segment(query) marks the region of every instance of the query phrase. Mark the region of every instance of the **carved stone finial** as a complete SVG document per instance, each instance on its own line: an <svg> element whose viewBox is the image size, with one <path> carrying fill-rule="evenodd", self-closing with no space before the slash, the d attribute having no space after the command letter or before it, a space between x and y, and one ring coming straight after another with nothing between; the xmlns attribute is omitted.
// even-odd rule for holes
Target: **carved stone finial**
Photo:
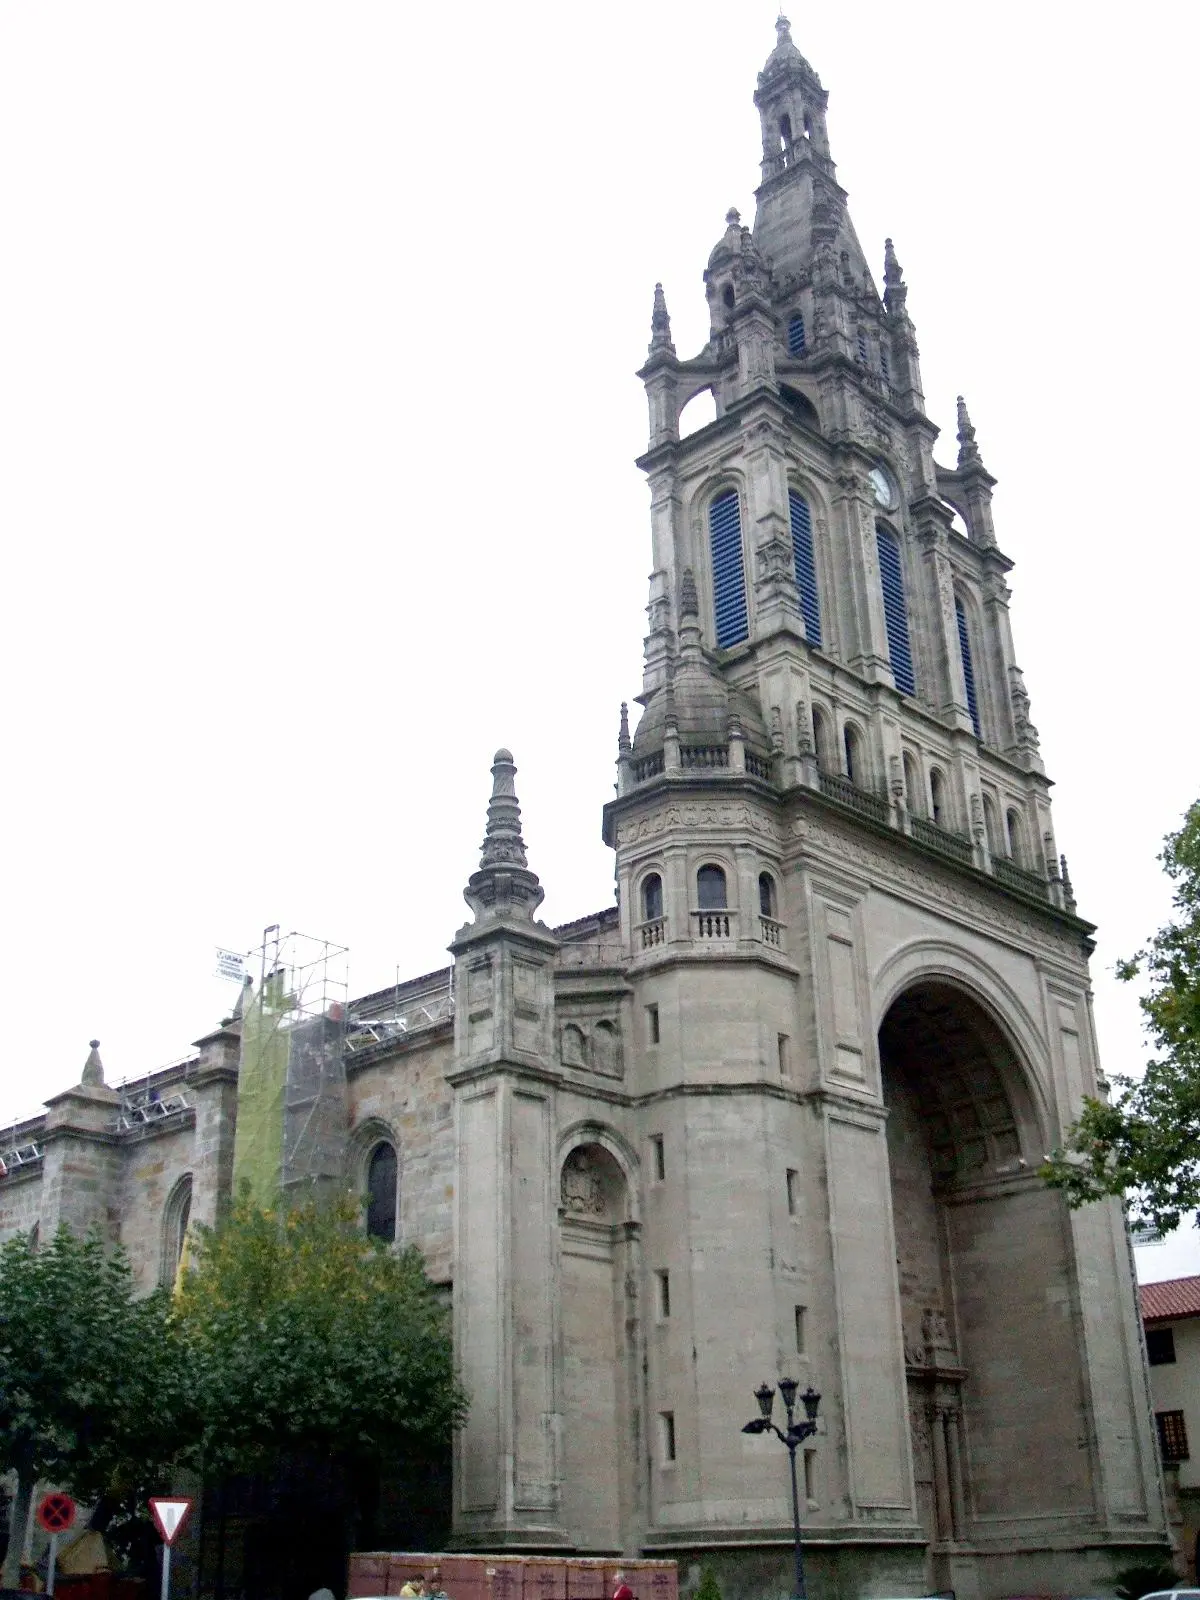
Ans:
<svg viewBox="0 0 1200 1600"><path fill-rule="evenodd" d="M529 870L521 828L520 808L515 788L516 769L511 752L503 748L496 751L492 767L493 784L479 868L470 880L464 896L478 916L490 910L507 910L530 916L545 896L535 873Z"/></svg>
<svg viewBox="0 0 1200 1600"><path fill-rule="evenodd" d="M682 577L680 593L680 617L699 617L699 606L697 589L693 569L689 567L684 569Z"/></svg>
<svg viewBox="0 0 1200 1600"><path fill-rule="evenodd" d="M661 351L675 355L675 347L672 340L670 319L661 282L655 285L652 315L652 337L648 348L651 355Z"/></svg>
<svg viewBox="0 0 1200 1600"><path fill-rule="evenodd" d="M788 18L780 11L775 24L778 46L792 43L790 31L790 23Z"/></svg>
<svg viewBox="0 0 1200 1600"><path fill-rule="evenodd" d="M103 1087L105 1083L103 1066L99 1053L99 1039L93 1039L89 1041L90 1051L82 1071L81 1080L81 1085L85 1087Z"/></svg>
<svg viewBox="0 0 1200 1600"><path fill-rule="evenodd" d="M737 208L731 207L726 214L725 220L728 227L739 227L741 222L740 213Z"/></svg>
<svg viewBox="0 0 1200 1600"><path fill-rule="evenodd" d="M976 442L976 431L971 422L964 398L960 394L957 398L957 419L958 427L957 438L959 443L958 464L960 469L969 463L977 463L981 460L979 448Z"/></svg>
<svg viewBox="0 0 1200 1600"><path fill-rule="evenodd" d="M1066 855L1060 854L1061 880L1066 909L1073 911L1076 907L1076 901L1070 876Z"/></svg>
<svg viewBox="0 0 1200 1600"><path fill-rule="evenodd" d="M627 702L622 702L620 709L620 722L618 746L620 755L627 755L632 749L630 734L628 706Z"/></svg>
<svg viewBox="0 0 1200 1600"><path fill-rule="evenodd" d="M885 239L885 256L884 279L885 285L891 286L900 284L903 280L903 272L895 252L891 237Z"/></svg>

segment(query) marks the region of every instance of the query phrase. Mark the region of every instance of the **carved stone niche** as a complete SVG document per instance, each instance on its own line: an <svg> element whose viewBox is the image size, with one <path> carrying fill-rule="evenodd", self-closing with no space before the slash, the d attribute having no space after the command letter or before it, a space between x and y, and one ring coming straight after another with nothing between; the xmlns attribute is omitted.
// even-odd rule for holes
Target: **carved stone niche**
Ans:
<svg viewBox="0 0 1200 1600"><path fill-rule="evenodd" d="M559 1023L559 1055L563 1066L591 1072L604 1077L619 1079L624 1075L623 1050L619 1017L608 1008L591 1010L573 1011Z"/></svg>
<svg viewBox="0 0 1200 1600"><path fill-rule="evenodd" d="M560 1184L560 1207L564 1218L595 1223L616 1223L624 1214L624 1181L617 1165L607 1151L597 1145L583 1145L575 1148L567 1156L562 1169Z"/></svg>

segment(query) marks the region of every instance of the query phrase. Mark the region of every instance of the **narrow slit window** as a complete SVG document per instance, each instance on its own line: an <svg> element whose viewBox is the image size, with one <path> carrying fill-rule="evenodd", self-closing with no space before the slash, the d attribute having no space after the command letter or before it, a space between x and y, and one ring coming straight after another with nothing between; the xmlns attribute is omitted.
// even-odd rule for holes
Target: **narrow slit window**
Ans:
<svg viewBox="0 0 1200 1600"><path fill-rule="evenodd" d="M748 611L738 495L733 490L714 498L710 506L709 517L716 641L719 648L728 648L748 637Z"/></svg>
<svg viewBox="0 0 1200 1600"><path fill-rule="evenodd" d="M789 320L787 330L787 348L789 356L797 357L806 353L806 331L803 313L795 312Z"/></svg>
<svg viewBox="0 0 1200 1600"><path fill-rule="evenodd" d="M788 1215L794 1217L798 1214L799 1198L799 1177L797 1169L786 1169L786 1198Z"/></svg>
<svg viewBox="0 0 1200 1600"><path fill-rule="evenodd" d="M860 363L866 365L868 362L868 346L866 334L860 330L857 336L857 356Z"/></svg>
<svg viewBox="0 0 1200 1600"><path fill-rule="evenodd" d="M909 633L906 600L899 544L889 529L877 524L877 547L890 663L896 687L904 694L915 695L916 689Z"/></svg>
<svg viewBox="0 0 1200 1600"><path fill-rule="evenodd" d="M656 1273L658 1297L658 1315L661 1320L669 1319L671 1314L670 1283L669 1271L661 1270Z"/></svg>
<svg viewBox="0 0 1200 1600"><path fill-rule="evenodd" d="M807 1448L804 1452L804 1487L806 1499L811 1507L816 1505L815 1480L816 1450Z"/></svg>
<svg viewBox="0 0 1200 1600"><path fill-rule="evenodd" d="M791 1077L790 1058L790 1043L788 1035L781 1033L777 1035L778 1068L780 1077L786 1079Z"/></svg>
<svg viewBox="0 0 1200 1600"><path fill-rule="evenodd" d="M676 1459L676 1434L674 1413L669 1411L659 1413L660 1458L663 1463L673 1463Z"/></svg>
<svg viewBox="0 0 1200 1600"><path fill-rule="evenodd" d="M648 1044L657 1045L660 1041L660 1025L659 1008L657 1004L650 1004L645 1007L647 1040Z"/></svg>
<svg viewBox="0 0 1200 1600"><path fill-rule="evenodd" d="M956 597L955 608L958 637L968 706L976 738L982 737L971 648L965 609L961 600Z"/></svg>
<svg viewBox="0 0 1200 1600"><path fill-rule="evenodd" d="M655 1181L663 1182L666 1176L665 1151L665 1140L663 1135L656 1135L651 1138L654 1172Z"/></svg>
<svg viewBox="0 0 1200 1600"><path fill-rule="evenodd" d="M822 642L820 610L812 532L811 512L807 501L795 491L789 490L789 506L795 575L808 643L819 648Z"/></svg>
<svg viewBox="0 0 1200 1600"><path fill-rule="evenodd" d="M890 362L887 350L881 343L880 350L880 368L881 374L886 381L890 382Z"/></svg>
<svg viewBox="0 0 1200 1600"><path fill-rule="evenodd" d="M806 1354L806 1307L797 1304L794 1308L795 1347L798 1354Z"/></svg>

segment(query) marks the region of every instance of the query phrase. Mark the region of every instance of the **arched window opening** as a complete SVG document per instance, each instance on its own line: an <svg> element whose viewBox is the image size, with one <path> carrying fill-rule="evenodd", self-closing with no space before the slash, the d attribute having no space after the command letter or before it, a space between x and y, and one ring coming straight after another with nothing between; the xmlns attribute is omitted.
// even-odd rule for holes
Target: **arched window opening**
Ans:
<svg viewBox="0 0 1200 1600"><path fill-rule="evenodd" d="M1001 842L996 808L990 796L985 793L982 797L982 806L986 838L989 854L993 856L1005 854Z"/></svg>
<svg viewBox="0 0 1200 1600"><path fill-rule="evenodd" d="M678 422L678 432L681 440L691 436L716 420L717 414L715 397L711 389L703 389L689 399L680 412Z"/></svg>
<svg viewBox="0 0 1200 1600"><path fill-rule="evenodd" d="M642 887L642 899L643 921L650 922L661 920L663 913L663 890L662 879L658 873L651 873L644 879Z"/></svg>
<svg viewBox="0 0 1200 1600"><path fill-rule="evenodd" d="M713 583L714 618L718 648L728 648L748 637L748 612L738 496L735 491L727 491L712 501L709 512L709 520Z"/></svg>
<svg viewBox="0 0 1200 1600"><path fill-rule="evenodd" d="M907 608L899 543L894 534L881 524L876 524L877 547L890 665L896 686L903 694L915 695L916 690L907 614Z"/></svg>
<svg viewBox="0 0 1200 1600"><path fill-rule="evenodd" d="M955 597L955 608L958 638L968 706L974 731L977 738L982 739L981 729L971 648L965 609L960 598Z"/></svg>
<svg viewBox="0 0 1200 1600"><path fill-rule="evenodd" d="M905 751L903 755L903 767L906 807L911 814L923 817L924 813L916 761L910 752Z"/></svg>
<svg viewBox="0 0 1200 1600"><path fill-rule="evenodd" d="M848 722L844 727L843 738L846 776L857 788L867 788L862 739L858 729Z"/></svg>
<svg viewBox="0 0 1200 1600"><path fill-rule="evenodd" d="M160 1284L170 1286L175 1282L184 1253L192 1201L193 1181L190 1174L180 1179L170 1193L164 1213L160 1273Z"/></svg>
<svg viewBox="0 0 1200 1600"><path fill-rule="evenodd" d="M822 642L819 598L816 575L811 513L807 501L794 490L789 490L789 507L795 576L808 642L815 647L820 647Z"/></svg>
<svg viewBox="0 0 1200 1600"><path fill-rule="evenodd" d="M857 358L859 362L864 365L868 364L869 357L867 337L863 330L859 330L857 337Z"/></svg>
<svg viewBox="0 0 1200 1600"><path fill-rule="evenodd" d="M774 920L777 916L777 902L775 885L773 877L767 871L759 874L758 882L760 910L761 915Z"/></svg>
<svg viewBox="0 0 1200 1600"><path fill-rule="evenodd" d="M821 430L820 418L816 408L807 397L786 383L780 383L780 397L796 420L813 431L819 434Z"/></svg>
<svg viewBox="0 0 1200 1600"><path fill-rule="evenodd" d="M930 795L932 820L939 826L947 827L947 820L945 785L943 775L937 768L930 770Z"/></svg>
<svg viewBox="0 0 1200 1600"><path fill-rule="evenodd" d="M732 285L727 284L723 291L723 302L726 308L732 310L735 305L735 294Z"/></svg>
<svg viewBox="0 0 1200 1600"><path fill-rule="evenodd" d="M726 876L723 868L714 864L706 864L700 868L697 874L697 902L699 910L722 910L727 908L727 899Z"/></svg>
<svg viewBox="0 0 1200 1600"><path fill-rule="evenodd" d="M812 711L814 738L818 769L824 772L833 772L837 769L832 754L831 733L829 719L822 709L814 705Z"/></svg>
<svg viewBox="0 0 1200 1600"><path fill-rule="evenodd" d="M798 311L793 313L789 320L787 330L787 348L789 356L797 357L803 355L806 349L806 330L803 315Z"/></svg>
<svg viewBox="0 0 1200 1600"><path fill-rule="evenodd" d="M811 116L806 112L803 117L803 129L805 137L811 139L813 130L813 126Z"/></svg>
<svg viewBox="0 0 1200 1600"><path fill-rule="evenodd" d="M779 129L781 147L785 152L790 149L793 142L792 126L790 116L786 113L780 118Z"/></svg>
<svg viewBox="0 0 1200 1600"><path fill-rule="evenodd" d="M398 1166L396 1149L390 1142L381 1141L372 1152L367 1169L367 1235L388 1244L395 1241L397 1227L397 1188Z"/></svg>
<svg viewBox="0 0 1200 1600"><path fill-rule="evenodd" d="M1006 814L1006 830L1009 857L1018 865L1024 867L1029 866L1025 846L1024 832L1020 817L1015 809L1009 809Z"/></svg>

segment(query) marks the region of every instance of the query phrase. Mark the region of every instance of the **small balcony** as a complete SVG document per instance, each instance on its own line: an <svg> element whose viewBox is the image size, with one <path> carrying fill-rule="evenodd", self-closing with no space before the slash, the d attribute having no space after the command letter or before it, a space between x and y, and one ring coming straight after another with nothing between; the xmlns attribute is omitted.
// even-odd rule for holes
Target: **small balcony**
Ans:
<svg viewBox="0 0 1200 1600"><path fill-rule="evenodd" d="M706 943L732 944L737 938L737 912L724 907L724 909L694 910L690 913L692 939Z"/></svg>

